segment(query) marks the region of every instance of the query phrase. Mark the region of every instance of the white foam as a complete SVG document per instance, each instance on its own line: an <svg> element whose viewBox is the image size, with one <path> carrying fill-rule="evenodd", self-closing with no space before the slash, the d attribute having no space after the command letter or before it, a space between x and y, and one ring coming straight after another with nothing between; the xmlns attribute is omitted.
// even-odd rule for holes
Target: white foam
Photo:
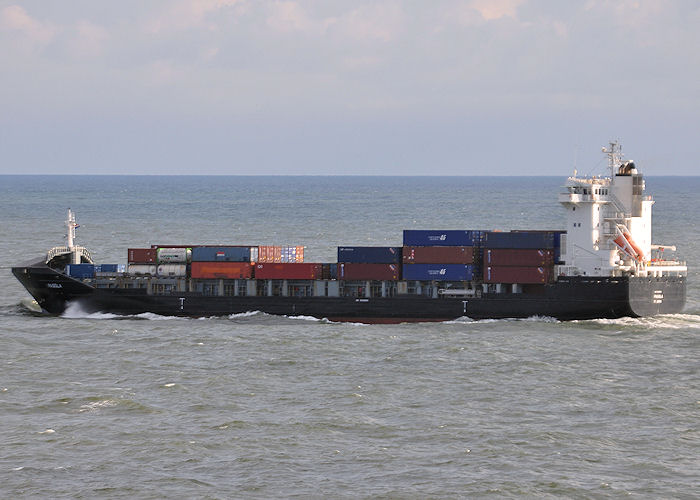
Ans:
<svg viewBox="0 0 700 500"><path fill-rule="evenodd" d="M624 326L640 328L655 329L663 328L670 329L700 329L700 315L692 314L669 314L665 315L637 318L627 317L612 319L597 319L582 321L573 321L579 323L591 323L603 325Z"/></svg>
<svg viewBox="0 0 700 500"><path fill-rule="evenodd" d="M145 319L154 321L163 320L176 320L189 319L185 318L176 316L167 316L149 312L144 312L146 313L142 313L132 316L132 317L141 319Z"/></svg>
<svg viewBox="0 0 700 500"><path fill-rule="evenodd" d="M43 431L39 432L39 434L51 434L55 433L55 430L49 428Z"/></svg>
<svg viewBox="0 0 700 500"><path fill-rule="evenodd" d="M255 316L261 314L263 314L259 311L247 311L247 312L231 314L227 317L230 319L235 319L248 317Z"/></svg>
<svg viewBox="0 0 700 500"><path fill-rule="evenodd" d="M107 400L98 401L82 405L81 406L79 412L84 412L95 411L104 408L116 406L117 402L111 399L105 399Z"/></svg>
<svg viewBox="0 0 700 500"><path fill-rule="evenodd" d="M78 302L70 302L61 316L61 317L65 318L74 319L113 319L118 317L117 315L110 313L103 313L99 312L91 313L87 312Z"/></svg>
<svg viewBox="0 0 700 500"><path fill-rule="evenodd" d="M325 321L323 320L325 319L320 319L312 316L302 315L291 316L285 315L284 317L288 318L289 319L304 320L305 321L320 322Z"/></svg>

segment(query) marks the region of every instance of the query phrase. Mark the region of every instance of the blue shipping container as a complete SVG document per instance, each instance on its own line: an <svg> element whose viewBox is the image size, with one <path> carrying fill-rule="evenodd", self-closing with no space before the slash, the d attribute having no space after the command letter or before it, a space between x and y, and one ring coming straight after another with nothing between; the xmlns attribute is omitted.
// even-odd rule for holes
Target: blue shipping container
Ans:
<svg viewBox="0 0 700 500"><path fill-rule="evenodd" d="M94 277L95 269L95 264L69 264L66 269L67 274L72 277L81 279Z"/></svg>
<svg viewBox="0 0 700 500"><path fill-rule="evenodd" d="M192 262L251 262L251 256L250 247L192 247Z"/></svg>
<svg viewBox="0 0 700 500"><path fill-rule="evenodd" d="M408 280L431 281L435 280L442 281L472 281L474 273L474 265L452 264L404 264L402 268L404 280Z"/></svg>
<svg viewBox="0 0 700 500"><path fill-rule="evenodd" d="M402 259L401 256L402 247L338 247L338 262L343 263L400 263Z"/></svg>
<svg viewBox="0 0 700 500"><path fill-rule="evenodd" d="M332 263L329 265L330 275L330 279L338 279L338 264L336 263Z"/></svg>
<svg viewBox="0 0 700 500"><path fill-rule="evenodd" d="M94 268L95 272L114 273L118 272L118 269L119 265L117 264L99 264L94 266Z"/></svg>
<svg viewBox="0 0 700 500"><path fill-rule="evenodd" d="M403 242L404 246L479 246L484 231L476 230L403 230Z"/></svg>
<svg viewBox="0 0 700 500"><path fill-rule="evenodd" d="M554 248L554 232L550 231L514 231L510 232L486 232L483 237L483 247L487 248L502 249L550 249Z"/></svg>

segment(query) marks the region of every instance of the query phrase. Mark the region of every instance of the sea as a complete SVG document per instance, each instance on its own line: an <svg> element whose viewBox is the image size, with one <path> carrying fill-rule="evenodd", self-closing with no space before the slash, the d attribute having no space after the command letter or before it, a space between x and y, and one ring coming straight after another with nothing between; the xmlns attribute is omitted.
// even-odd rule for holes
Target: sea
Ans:
<svg viewBox="0 0 700 500"><path fill-rule="evenodd" d="M564 214L557 200L565 177L0 176L0 498L418 498L699 498L700 479L700 177L649 177L646 190L655 197L654 243L677 245L676 257L689 263L688 301L683 313L649 318L560 322L552 318L474 321L466 317L442 323L379 325L338 323L306 317L276 317L254 311L222 318L184 319L147 314L123 317L105 313L88 314L73 306L59 318L34 312L31 298L10 273L10 267L41 256L52 246L65 244L65 213L70 207L78 216L77 243L89 248L98 263L126 263L126 248L163 244L218 244L305 245L307 261L335 261L337 245L402 245L402 229L565 229Z"/></svg>

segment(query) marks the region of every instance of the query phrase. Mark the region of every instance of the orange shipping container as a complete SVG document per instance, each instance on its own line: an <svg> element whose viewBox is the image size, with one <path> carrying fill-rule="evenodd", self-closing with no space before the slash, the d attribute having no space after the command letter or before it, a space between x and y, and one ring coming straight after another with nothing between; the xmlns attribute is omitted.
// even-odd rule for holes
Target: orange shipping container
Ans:
<svg viewBox="0 0 700 500"><path fill-rule="evenodd" d="M191 274L192 278L203 279L247 279L252 278L253 270L253 264L242 262L193 262L191 265Z"/></svg>

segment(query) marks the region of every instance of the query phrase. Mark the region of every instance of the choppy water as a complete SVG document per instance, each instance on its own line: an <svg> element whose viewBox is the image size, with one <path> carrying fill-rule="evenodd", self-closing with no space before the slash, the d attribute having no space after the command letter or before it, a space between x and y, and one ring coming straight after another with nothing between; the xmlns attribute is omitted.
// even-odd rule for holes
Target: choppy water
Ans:
<svg viewBox="0 0 700 500"><path fill-rule="evenodd" d="M700 238L693 225L700 208L699 178L651 178L646 184L656 199L654 241L675 245L691 265L688 304L683 314L648 318L559 323L546 317L517 321L456 321L436 324L360 325L250 313L226 318L178 319L148 314L124 318L72 309L59 319L33 314L23 304L28 296L7 269L61 242L66 207L77 211L79 242L89 247L101 262L124 262L127 247L158 243L246 243L307 245L308 260L331 260L339 244L400 244L402 228L564 228L555 198L563 178L417 178L0 177L0 256L0 430L0 497L212 498L426 498L482 497L696 498L700 474L700 296L697 264L700 260Z"/></svg>

